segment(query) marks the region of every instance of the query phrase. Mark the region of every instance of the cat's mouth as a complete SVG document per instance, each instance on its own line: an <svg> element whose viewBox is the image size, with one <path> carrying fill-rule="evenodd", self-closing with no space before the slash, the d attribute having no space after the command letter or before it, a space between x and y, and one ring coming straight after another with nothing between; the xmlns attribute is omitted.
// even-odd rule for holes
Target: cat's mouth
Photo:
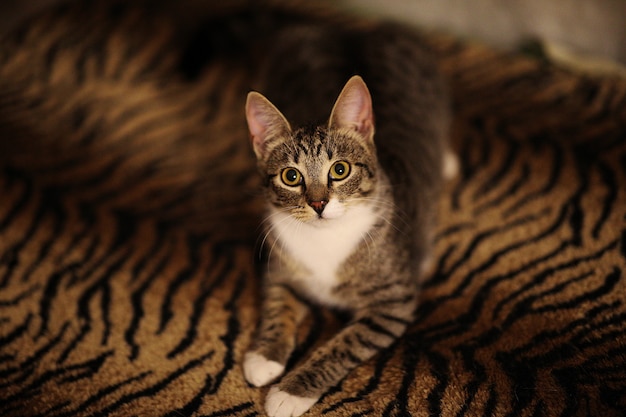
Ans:
<svg viewBox="0 0 626 417"><path fill-rule="evenodd" d="M319 214L316 213L304 221L305 223L316 227L320 227L329 226L336 222L338 218L329 217L323 213Z"/></svg>
<svg viewBox="0 0 626 417"><path fill-rule="evenodd" d="M303 223L315 227L329 227L337 223L341 219L342 215L339 214L327 213L324 212L320 213L307 212L305 216L293 216L298 220Z"/></svg>
<svg viewBox="0 0 626 417"><path fill-rule="evenodd" d="M328 202L323 205L323 207L311 205L311 212L312 217L311 221L316 224L326 224L331 223L336 220L340 218L345 214L346 208L343 204L336 199L331 198Z"/></svg>

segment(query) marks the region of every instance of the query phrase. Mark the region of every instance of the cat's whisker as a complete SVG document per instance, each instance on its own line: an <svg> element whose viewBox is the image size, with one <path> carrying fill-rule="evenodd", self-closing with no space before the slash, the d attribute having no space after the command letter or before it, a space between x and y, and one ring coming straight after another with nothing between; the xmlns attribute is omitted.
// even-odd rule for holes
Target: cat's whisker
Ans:
<svg viewBox="0 0 626 417"><path fill-rule="evenodd" d="M390 201L384 198L378 197L358 197L353 199L353 201L365 201L369 203L374 203L375 207L386 207L391 209L398 214L400 218L404 221L410 217L396 204L392 201Z"/></svg>
<svg viewBox="0 0 626 417"><path fill-rule="evenodd" d="M284 213L286 213L298 207L294 205L295 206L290 206L278 208L273 208L270 213L266 215L264 219L260 223L263 224L271 221L271 219Z"/></svg>
<svg viewBox="0 0 626 417"><path fill-rule="evenodd" d="M287 224L287 228L284 230L290 230L293 225L295 225L295 230L294 234L299 234L303 224L302 222L291 216L290 216L285 220L290 220ZM282 254L285 251L286 239L282 237L284 233L279 233L275 242L270 251L270 256L271 258L271 253L276 245L277 242L280 241L280 246L279 248ZM283 263L280 263L280 268L283 269Z"/></svg>
<svg viewBox="0 0 626 417"><path fill-rule="evenodd" d="M297 225L301 224L298 220L291 216L288 216L275 223L271 229L271 233L275 233L278 229L281 224L286 223L288 228L295 223ZM271 259L272 254L277 244L280 240L281 244L279 248L282 254L284 250L285 239L282 238L283 234L279 232L278 233L269 251L268 255L268 259ZM269 262L268 265L269 268Z"/></svg>
<svg viewBox="0 0 626 417"><path fill-rule="evenodd" d="M269 237L274 231L276 229L277 225L288 220L295 220L290 216L286 217L276 222L273 221L274 218L280 215L288 212L297 206L293 206L279 209L276 209L262 220L262 224L268 224L267 231L263 235L261 242L259 246L259 259L263 258L262 257L262 252L266 242ZM256 241L258 241L261 237Z"/></svg>
<svg viewBox="0 0 626 417"><path fill-rule="evenodd" d="M280 236L281 235L277 236L277 239L274 239L274 240L269 250L268 255L267 269L268 273L270 272L271 268L271 263L270 261L275 247L279 240Z"/></svg>
<svg viewBox="0 0 626 417"><path fill-rule="evenodd" d="M368 237L372 244L376 244L375 243L374 239L371 233L371 231L364 231L366 232L362 234L362 239L366 246L368 251L368 255L367 260L368 258L368 263L371 262L371 255L372 251L368 239Z"/></svg>
<svg viewBox="0 0 626 417"><path fill-rule="evenodd" d="M408 227L410 226L409 216L406 215L397 205L392 202L381 199L374 197L361 197L351 200L354 201L365 201L370 204L377 208L383 209L385 211L389 211L386 209L391 209L396 215L395 217L402 222L403 226ZM400 230L394 224L383 216L379 214L379 217L383 218L388 223L398 230Z"/></svg>
<svg viewBox="0 0 626 417"><path fill-rule="evenodd" d="M402 229L396 225L396 224L385 215L381 213L375 213L377 217L381 219L403 235L407 235L403 229L410 228L411 224L408 220L408 216L402 215L403 213L396 204L383 198L375 197L357 197L349 200L348 203L357 202L363 203L363 201L377 209L381 209L382 212L391 214L395 212L398 215L394 217L397 218L403 223L404 228Z"/></svg>
<svg viewBox="0 0 626 417"><path fill-rule="evenodd" d="M379 214L378 217L379 218L383 220L386 223L393 228L399 233L403 235L407 235L406 229L402 229L398 227L390 220L386 217L382 215Z"/></svg>

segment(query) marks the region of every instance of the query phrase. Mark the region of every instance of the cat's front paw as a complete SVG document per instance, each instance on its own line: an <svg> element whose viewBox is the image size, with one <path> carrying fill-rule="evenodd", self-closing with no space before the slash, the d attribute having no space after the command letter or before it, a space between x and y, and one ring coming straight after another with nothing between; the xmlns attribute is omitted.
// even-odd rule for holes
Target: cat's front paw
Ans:
<svg viewBox="0 0 626 417"><path fill-rule="evenodd" d="M244 358L243 369L245 379L251 384L257 387L262 387L272 382L284 372L284 365L266 358L262 355L256 352L247 352Z"/></svg>
<svg viewBox="0 0 626 417"><path fill-rule="evenodd" d="M295 396L282 391L277 386L271 388L266 398L265 409L269 417L295 417L299 416L307 411L317 402L318 398L312 398Z"/></svg>

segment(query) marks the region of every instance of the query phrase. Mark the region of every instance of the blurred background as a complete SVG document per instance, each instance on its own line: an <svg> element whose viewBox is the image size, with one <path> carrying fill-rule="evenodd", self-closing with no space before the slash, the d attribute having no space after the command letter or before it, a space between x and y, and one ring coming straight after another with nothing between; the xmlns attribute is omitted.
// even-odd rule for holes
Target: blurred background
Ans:
<svg viewBox="0 0 626 417"><path fill-rule="evenodd" d="M479 40L500 48L516 48L531 41L539 41L581 56L619 62L626 64L626 0L408 0L343 0L339 2L346 8L364 13L379 15L436 29L440 29L464 37Z"/></svg>
<svg viewBox="0 0 626 417"><path fill-rule="evenodd" d="M431 29L441 30L467 39L480 41L498 48L513 50L529 44L539 46L549 55L561 60L599 67L626 67L626 0L334 0L325 0L333 5L356 13L393 19ZM19 22L23 17L59 0L0 0L0 32L4 32Z"/></svg>

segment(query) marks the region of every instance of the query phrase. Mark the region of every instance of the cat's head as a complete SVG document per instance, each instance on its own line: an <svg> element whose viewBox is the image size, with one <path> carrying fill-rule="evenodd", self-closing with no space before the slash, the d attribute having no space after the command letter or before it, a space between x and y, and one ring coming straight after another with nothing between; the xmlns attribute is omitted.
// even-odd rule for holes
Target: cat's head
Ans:
<svg viewBox="0 0 626 417"><path fill-rule="evenodd" d="M327 126L293 129L280 111L261 94L254 92L249 93L246 105L246 115L253 146L261 173L265 176L268 201L274 209L284 212L305 223L320 224L342 217L354 207L362 207L371 203L371 195L375 192L378 180L378 166L373 138L374 134L374 121L370 94L363 80L355 75L347 82L334 105Z"/></svg>

